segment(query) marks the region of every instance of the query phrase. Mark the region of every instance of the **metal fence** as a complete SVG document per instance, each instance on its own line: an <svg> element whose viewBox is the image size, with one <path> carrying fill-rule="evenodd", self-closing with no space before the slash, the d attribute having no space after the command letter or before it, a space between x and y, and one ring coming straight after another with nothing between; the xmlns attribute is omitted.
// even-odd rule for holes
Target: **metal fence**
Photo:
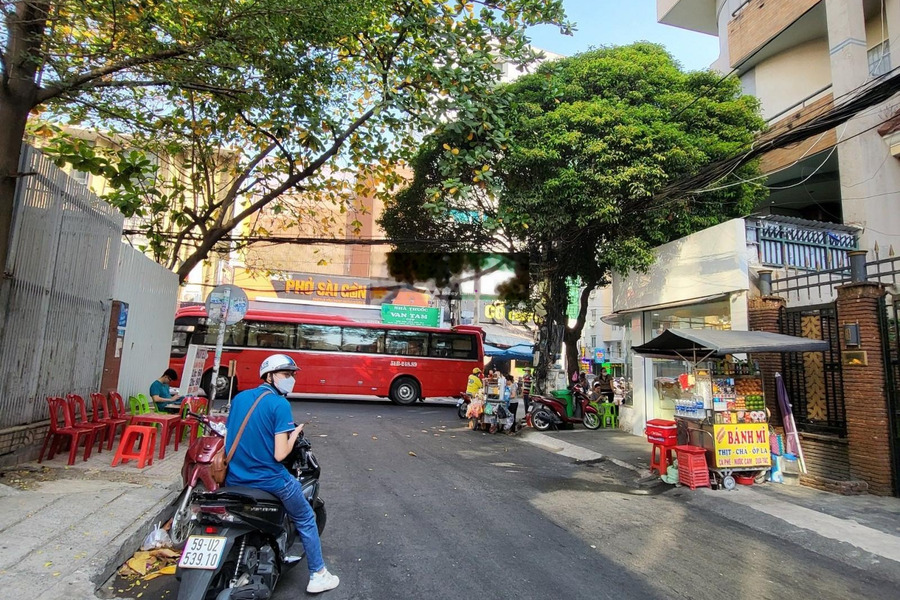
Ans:
<svg viewBox="0 0 900 600"><path fill-rule="evenodd" d="M850 268L846 267L815 272L787 271L781 273L775 272L772 283L772 293L785 298L789 307L818 305L833 302L837 298L836 287L850 282ZM900 257L890 257L885 259L868 262L867 267L868 280L896 287L900 282Z"/></svg>
<svg viewBox="0 0 900 600"><path fill-rule="evenodd" d="M151 381L159 377L168 365L178 288L178 279L176 275L128 245L122 244L119 255L114 294L115 299L128 303L128 317L123 344L118 385L118 390L125 398L139 392L147 393Z"/></svg>
<svg viewBox="0 0 900 600"><path fill-rule="evenodd" d="M45 397L73 392L86 394L97 389L103 364L103 352L121 236L123 217L115 209L102 202L83 185L73 180L35 149L25 146L20 164L21 177L18 184L10 248L6 268L8 275L0 285L0 386L0 428L29 423L48 418Z"/></svg>

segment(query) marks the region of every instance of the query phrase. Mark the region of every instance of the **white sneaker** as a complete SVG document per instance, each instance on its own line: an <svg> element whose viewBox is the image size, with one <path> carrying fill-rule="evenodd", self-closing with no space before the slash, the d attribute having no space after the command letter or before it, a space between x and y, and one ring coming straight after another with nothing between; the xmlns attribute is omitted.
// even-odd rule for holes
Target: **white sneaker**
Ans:
<svg viewBox="0 0 900 600"><path fill-rule="evenodd" d="M322 571L311 574L309 582L306 591L309 593L319 593L336 588L339 584L339 578L335 575L331 574L327 569L323 568Z"/></svg>

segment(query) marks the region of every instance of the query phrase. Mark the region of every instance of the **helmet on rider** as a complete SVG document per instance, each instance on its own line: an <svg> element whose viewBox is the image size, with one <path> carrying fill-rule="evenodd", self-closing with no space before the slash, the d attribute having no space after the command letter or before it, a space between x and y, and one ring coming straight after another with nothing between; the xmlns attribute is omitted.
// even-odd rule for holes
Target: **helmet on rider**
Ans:
<svg viewBox="0 0 900 600"><path fill-rule="evenodd" d="M474 374L480 374L481 372L482 371L478 368L474 368L472 372Z"/></svg>
<svg viewBox="0 0 900 600"><path fill-rule="evenodd" d="M259 373L260 379L264 379L268 373L283 371L287 371L294 372L299 370L299 367L291 357L283 354L276 354L266 358L261 364Z"/></svg>

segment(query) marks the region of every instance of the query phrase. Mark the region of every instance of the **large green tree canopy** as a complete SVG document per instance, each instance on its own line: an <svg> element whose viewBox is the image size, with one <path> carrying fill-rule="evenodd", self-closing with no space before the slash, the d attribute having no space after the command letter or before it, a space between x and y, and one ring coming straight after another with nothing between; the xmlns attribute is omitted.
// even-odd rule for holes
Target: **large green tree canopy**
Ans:
<svg viewBox="0 0 900 600"><path fill-rule="evenodd" d="M652 194L670 182L698 173L706 165L746 150L764 126L755 98L742 95L737 78L724 79L711 72L685 72L662 47L648 43L603 48L541 65L536 71L499 90L510 131L501 148L486 153L459 123L449 123L422 144L412 183L395 197L381 222L390 236L399 240L415 239L415 231L428 232L436 241L398 244L398 250L487 248L529 251L532 257L532 281L544 282L536 288L551 323L565 325L566 280L580 280L585 287L577 325L566 330L566 340L576 341L583 326L588 291L608 281L611 273L647 268L654 247L733 217L748 215L765 191L752 183L731 186L690 197L658 203L652 201ZM465 168L448 174L447 155L463 156ZM757 174L757 164L747 164L734 175L748 179Z"/></svg>
<svg viewBox="0 0 900 600"><path fill-rule="evenodd" d="M294 218L312 218L321 202L341 203L354 193L357 180L390 188L395 167L418 136L455 116L487 148L502 146L503 125L493 99L501 60L523 65L533 58L524 31L533 24L552 23L566 30L561 0L484 0L476 2L440 0L207 0L2 0L2 77L0 93L0 249L6 245L20 147L30 112L56 124L76 125L105 133L116 143L108 152L38 123L32 133L53 138L48 148L62 161L103 176L118 188L110 198L126 215L141 217L140 231L154 257L184 277L212 251L225 247L232 230L265 207L294 212ZM157 169L153 154L171 158L167 169Z"/></svg>

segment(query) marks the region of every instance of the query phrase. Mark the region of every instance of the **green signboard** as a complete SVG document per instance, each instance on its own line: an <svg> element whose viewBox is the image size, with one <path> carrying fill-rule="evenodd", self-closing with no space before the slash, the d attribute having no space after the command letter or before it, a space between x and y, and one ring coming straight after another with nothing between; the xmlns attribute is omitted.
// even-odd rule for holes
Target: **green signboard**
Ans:
<svg viewBox="0 0 900 600"><path fill-rule="evenodd" d="M388 324L414 325L432 327L438 327L440 324L440 309L431 307L394 305L382 305L382 317L383 323Z"/></svg>

